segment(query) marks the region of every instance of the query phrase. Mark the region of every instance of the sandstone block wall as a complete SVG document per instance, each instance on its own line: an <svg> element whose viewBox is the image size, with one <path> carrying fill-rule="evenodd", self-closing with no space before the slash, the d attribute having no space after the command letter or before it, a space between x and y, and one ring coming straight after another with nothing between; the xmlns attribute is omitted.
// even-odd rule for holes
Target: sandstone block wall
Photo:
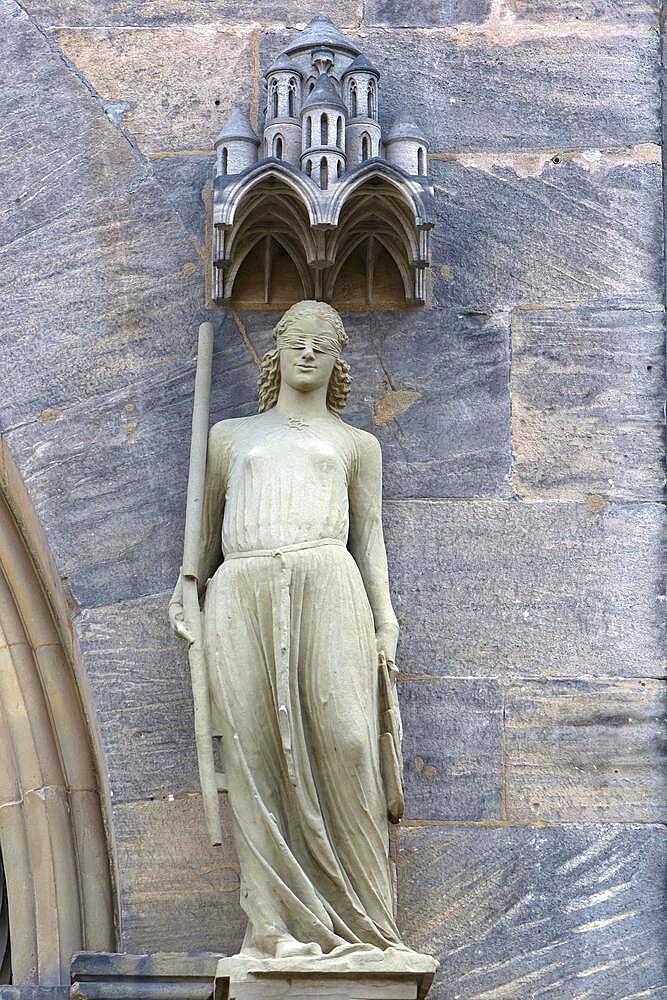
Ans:
<svg viewBox="0 0 667 1000"><path fill-rule="evenodd" d="M407 817L398 837L399 919L409 941L443 960L433 1000L548 997L626 1000L667 991L664 967L665 770L664 519L664 314L660 35L656 2L569 0L340 0L267 2L184 0L0 0L0 289L1 426L49 537L58 567L69 588L104 754L119 913L119 951L234 949L243 930L234 853L207 847L197 782L187 664L167 628L166 605L180 562L197 324L210 315L204 292L208 257L202 189L213 165L211 140L235 101L260 111L259 71L303 22L322 9L358 39L381 71L384 120L409 107L430 136L439 218L434 247L432 304L416 311L346 315L355 385L348 419L379 434L385 458L385 521L401 640ZM214 418L253 412L257 358L268 346L275 314L216 312Z"/></svg>

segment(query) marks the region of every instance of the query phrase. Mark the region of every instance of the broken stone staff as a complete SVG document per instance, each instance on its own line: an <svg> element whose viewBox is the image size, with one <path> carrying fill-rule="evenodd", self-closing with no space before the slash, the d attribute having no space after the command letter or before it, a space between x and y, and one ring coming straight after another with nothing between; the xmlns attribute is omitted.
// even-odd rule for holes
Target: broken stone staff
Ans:
<svg viewBox="0 0 667 1000"><path fill-rule="evenodd" d="M199 328L197 363L194 397L182 569L182 584L184 620L192 638L188 651L194 706L194 726L199 772L207 830L212 844L217 845L223 843L218 798L218 780L215 769L212 738L210 705L198 588L198 575L202 512L207 451L213 344L213 324L205 321Z"/></svg>

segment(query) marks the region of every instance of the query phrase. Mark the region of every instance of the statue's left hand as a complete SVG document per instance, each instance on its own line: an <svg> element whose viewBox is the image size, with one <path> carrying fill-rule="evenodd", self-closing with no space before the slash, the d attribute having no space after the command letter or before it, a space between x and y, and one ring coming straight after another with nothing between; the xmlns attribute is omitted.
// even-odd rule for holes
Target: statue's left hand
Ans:
<svg viewBox="0 0 667 1000"><path fill-rule="evenodd" d="M396 657L396 650L399 632L398 626L392 622L388 622L381 625L376 631L375 635L377 652L384 654L389 665L394 666Z"/></svg>

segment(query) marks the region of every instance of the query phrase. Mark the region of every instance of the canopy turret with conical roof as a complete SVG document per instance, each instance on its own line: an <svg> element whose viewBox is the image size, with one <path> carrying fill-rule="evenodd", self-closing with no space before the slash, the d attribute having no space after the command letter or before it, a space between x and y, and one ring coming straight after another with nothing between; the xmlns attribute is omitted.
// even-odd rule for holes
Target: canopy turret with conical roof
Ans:
<svg viewBox="0 0 667 1000"><path fill-rule="evenodd" d="M292 56L305 50L319 48L331 48L348 54L354 57L360 53L360 49L334 25L333 21L326 15L320 14L314 17L311 21L284 50L285 53Z"/></svg>
<svg viewBox="0 0 667 1000"><path fill-rule="evenodd" d="M331 78L325 74L321 74L318 78L314 88L307 97L302 106L302 113L315 108L337 108L347 113L346 105L338 92Z"/></svg>
<svg viewBox="0 0 667 1000"><path fill-rule="evenodd" d="M274 62L266 74L268 92L266 113L267 121L278 119L291 119L298 120L300 111L302 80L302 72L286 53L281 53Z"/></svg>
<svg viewBox="0 0 667 1000"><path fill-rule="evenodd" d="M260 145L260 140L253 128L247 113L239 107L235 107L216 138L214 145L217 157L217 173L222 175L239 173L256 162L257 158L257 150Z"/></svg>
<svg viewBox="0 0 667 1000"><path fill-rule="evenodd" d="M346 77L349 73L362 72L371 74L378 78L379 78L380 74L379 70L375 67L365 55L361 54L356 57L342 73L342 78Z"/></svg>
<svg viewBox="0 0 667 1000"><path fill-rule="evenodd" d="M393 125L384 141L386 159L390 163L401 168L411 174L425 176L428 172L428 143L420 127L408 118L401 118Z"/></svg>
<svg viewBox="0 0 667 1000"><path fill-rule="evenodd" d="M265 78L270 77L273 73L288 72L296 73L301 76L301 72L291 58L285 52L281 52L266 72L265 74Z"/></svg>

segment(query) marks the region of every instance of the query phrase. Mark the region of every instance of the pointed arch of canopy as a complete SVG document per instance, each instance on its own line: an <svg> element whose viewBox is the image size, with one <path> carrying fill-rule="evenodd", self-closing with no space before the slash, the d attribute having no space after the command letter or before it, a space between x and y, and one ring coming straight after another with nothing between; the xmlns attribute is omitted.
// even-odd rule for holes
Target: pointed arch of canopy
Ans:
<svg viewBox="0 0 667 1000"><path fill-rule="evenodd" d="M360 187L367 185L374 180L383 181L392 187L402 196L412 213L414 225L418 227L433 227L434 220L432 196L424 184L416 180L400 169L379 158L375 158L364 162L346 175L337 186L328 205L325 221L332 225L337 225L343 208L351 195Z"/></svg>
<svg viewBox="0 0 667 1000"><path fill-rule="evenodd" d="M319 184L310 176L310 160L306 160L304 173L287 161L265 160L232 179L217 177L214 200L215 239L213 265L214 300L218 302L235 301L260 306L276 301L272 247L281 246L300 278L280 298L281 302L302 290L330 301L345 262L350 260L345 273L349 276L353 261L366 268L367 305L375 300L372 286L378 247L382 247L395 265L402 285L401 302L423 304L426 296L426 273L430 260L430 231L434 220L432 187L427 179L415 177L377 157L339 174L329 176L324 158L315 173ZM254 291L248 278L247 259L253 259L256 278ZM235 293L235 281L243 273L243 296Z"/></svg>
<svg viewBox="0 0 667 1000"><path fill-rule="evenodd" d="M310 224L314 226L322 223L319 190L315 183L290 163L282 160L267 159L236 176L230 181L226 178L217 178L216 181L227 180L225 184L217 187L214 193L214 222L218 225L232 226L235 221L236 212L243 201L259 185L278 181L284 184L300 198L308 214Z"/></svg>
<svg viewBox="0 0 667 1000"><path fill-rule="evenodd" d="M94 746L86 716L78 653L63 587L51 559L46 539L5 443L0 441L0 848L4 861L10 929L12 984L51 986L68 984L71 955L78 950L112 950L114 945L113 895Z"/></svg>

